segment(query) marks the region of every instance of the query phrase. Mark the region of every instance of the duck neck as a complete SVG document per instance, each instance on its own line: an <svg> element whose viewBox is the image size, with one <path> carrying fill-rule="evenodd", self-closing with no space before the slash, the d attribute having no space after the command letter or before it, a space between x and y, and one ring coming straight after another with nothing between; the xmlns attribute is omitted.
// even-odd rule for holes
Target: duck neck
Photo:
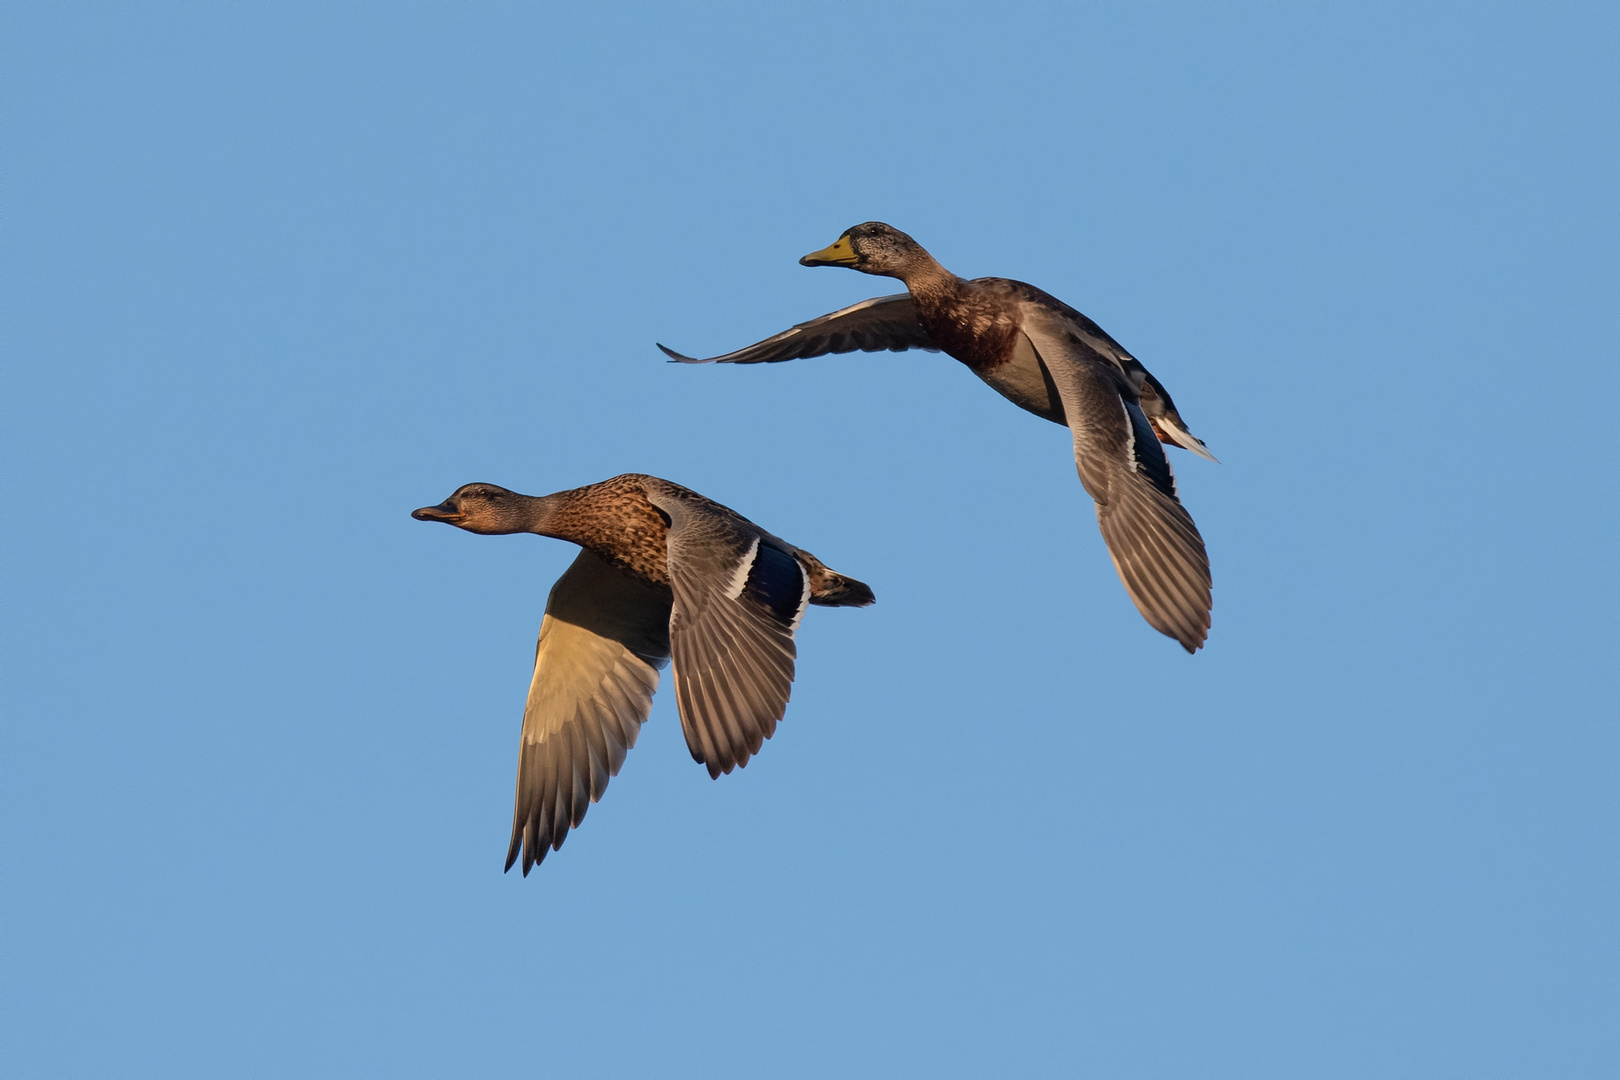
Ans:
<svg viewBox="0 0 1620 1080"><path fill-rule="evenodd" d="M510 509L505 523L511 526L511 532L527 532L560 539L569 539L559 531L566 528L565 516L563 512L562 497L571 493L565 492L546 496L521 496Z"/></svg>
<svg viewBox="0 0 1620 1080"><path fill-rule="evenodd" d="M563 491L545 496L527 498L520 508L524 531L589 547L597 548L610 541L613 528L603 521L600 490L601 484Z"/></svg>
<svg viewBox="0 0 1620 1080"><path fill-rule="evenodd" d="M903 282L914 297L924 301L942 299L954 293L961 280L946 269L926 251L918 250L915 256L895 275Z"/></svg>

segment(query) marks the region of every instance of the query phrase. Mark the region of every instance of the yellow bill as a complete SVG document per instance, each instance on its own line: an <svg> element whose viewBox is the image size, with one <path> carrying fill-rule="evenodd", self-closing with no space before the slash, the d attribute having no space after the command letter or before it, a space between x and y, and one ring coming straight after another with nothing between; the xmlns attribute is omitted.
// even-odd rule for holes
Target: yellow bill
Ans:
<svg viewBox="0 0 1620 1080"><path fill-rule="evenodd" d="M834 266L851 267L856 265L859 260L852 247L847 236L842 236L833 244L825 248L802 257L799 261L803 266Z"/></svg>

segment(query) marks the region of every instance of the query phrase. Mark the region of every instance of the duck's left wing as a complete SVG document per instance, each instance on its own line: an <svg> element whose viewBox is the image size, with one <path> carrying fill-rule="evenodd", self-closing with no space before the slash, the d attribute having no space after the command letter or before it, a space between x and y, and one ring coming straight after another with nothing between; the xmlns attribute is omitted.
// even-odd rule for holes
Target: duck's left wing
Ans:
<svg viewBox="0 0 1620 1080"><path fill-rule="evenodd" d="M1066 320L1026 317L1024 331L1059 393L1073 438L1075 460L1082 483L1095 500L1099 526L1119 576L1140 613L1157 630L1177 640L1192 653L1204 643L1210 626L1211 580L1206 548L1193 520L1180 503L1165 453L1116 358L1098 354L1080 335L1070 332Z"/></svg>
<svg viewBox="0 0 1620 1080"><path fill-rule="evenodd" d="M810 582L803 565L775 539L729 511L680 491L649 490L648 498L671 518L666 548L674 602L669 626L678 708L690 752L715 777L747 762L773 733L784 714L795 673L795 632L810 597Z"/></svg>
<svg viewBox="0 0 1620 1080"><path fill-rule="evenodd" d="M668 626L670 604L669 591L631 577L584 549L551 590L537 643L534 671L523 718L512 831L505 867L509 870L521 854L523 874L562 845L570 829L579 827L590 803L597 802L620 767L648 716L662 667L669 657Z"/></svg>
<svg viewBox="0 0 1620 1080"><path fill-rule="evenodd" d="M659 348L674 361L685 363L768 363L855 351L903 351L909 349L938 350L917 319L910 293L903 293L866 300L798 325L746 348L706 359L695 358L678 353L660 344Z"/></svg>

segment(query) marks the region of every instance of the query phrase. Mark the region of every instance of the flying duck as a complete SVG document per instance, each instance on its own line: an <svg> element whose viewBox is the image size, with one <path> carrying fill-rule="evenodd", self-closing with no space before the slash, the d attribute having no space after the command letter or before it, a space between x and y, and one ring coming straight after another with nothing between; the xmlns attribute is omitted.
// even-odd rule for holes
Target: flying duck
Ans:
<svg viewBox="0 0 1620 1080"><path fill-rule="evenodd" d="M1210 624L1211 578L1203 539L1179 498L1162 442L1179 446L1214 461L1204 443L1189 432L1167 391L1136 359L1086 316L1032 285L1004 278L961 279L948 271L910 236L882 222L867 222L847 230L834 244L799 260L805 266L838 266L901 279L908 292L869 299L796 326L747 348L707 359L688 357L659 344L664 353L680 363L767 363L851 351L944 350L1019 407L1071 429L1079 478L1095 501L1099 525L1117 571L1138 610L1154 628L1178 641L1191 654L1204 644Z"/></svg>
<svg viewBox="0 0 1620 1080"><path fill-rule="evenodd" d="M534 498L481 482L462 486L440 504L412 511L416 520L444 522L478 534L536 533L581 545L581 553L549 592L522 724L513 827L505 865L508 871L521 855L523 875L564 842L618 771L650 711L661 668L673 659L677 705L688 748L713 778L747 764L784 715L795 667L795 632L808 605L867 606L875 600L869 586L830 570L813 555L770 534L737 513L682 486L649 475L627 474L580 488Z"/></svg>

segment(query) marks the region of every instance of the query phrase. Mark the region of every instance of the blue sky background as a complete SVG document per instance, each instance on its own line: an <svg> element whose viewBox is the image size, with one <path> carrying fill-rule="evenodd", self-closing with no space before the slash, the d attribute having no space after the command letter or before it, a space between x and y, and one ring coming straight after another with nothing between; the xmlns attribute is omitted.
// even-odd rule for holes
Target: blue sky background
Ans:
<svg viewBox="0 0 1620 1080"><path fill-rule="evenodd" d="M1611 5L1180 6L10 6L3 21L4 642L4 1049L10 1076L589 1076L1606 1077L1620 1074L1615 685L1617 18ZM535 537L478 538L406 516L474 479L541 494L632 470L704 491L876 587L877 607L809 613L788 720L749 768L713 783L687 756L667 687L624 770L575 836L528 879L502 874L521 709L544 595L575 549ZM1029 279L1093 316L1155 371L1224 464L1173 457L1214 562L1216 608L1209 648L1192 658L1137 618L1110 567L1060 429L1018 411L940 355L859 354L757 369L666 365L653 341L706 355L891 287L794 260L874 217L910 231L955 272Z"/></svg>

